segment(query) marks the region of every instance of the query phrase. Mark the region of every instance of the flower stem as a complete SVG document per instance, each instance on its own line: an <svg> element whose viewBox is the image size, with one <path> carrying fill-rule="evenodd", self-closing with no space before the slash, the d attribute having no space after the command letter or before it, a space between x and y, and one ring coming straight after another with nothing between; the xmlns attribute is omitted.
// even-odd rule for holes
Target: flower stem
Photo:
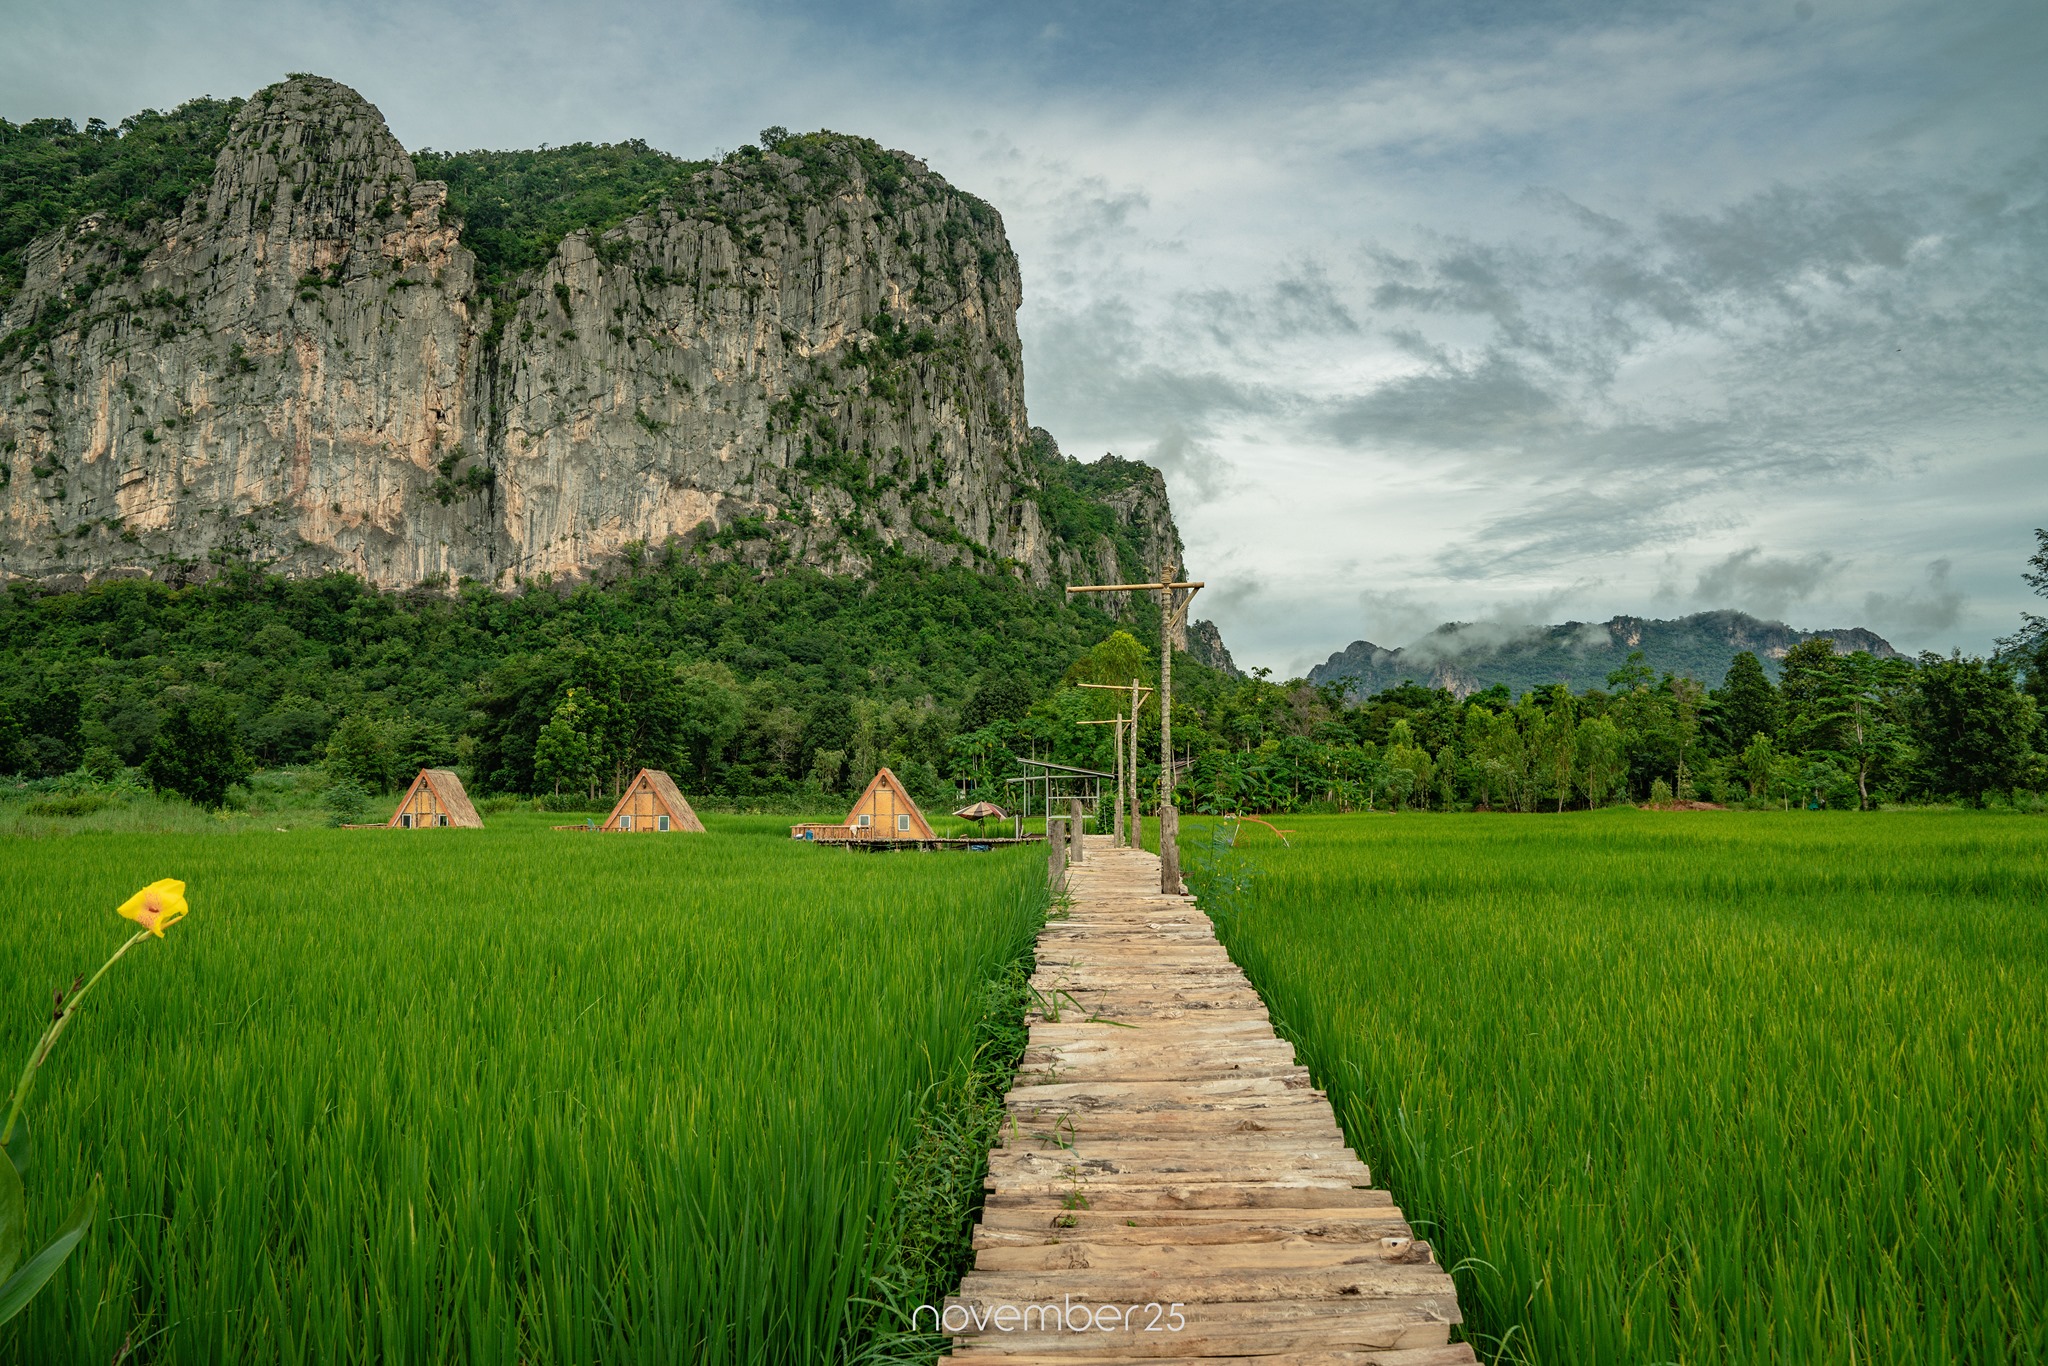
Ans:
<svg viewBox="0 0 2048 1366"><path fill-rule="evenodd" d="M4 1129L0 1129L0 1148L10 1142L37 1072L50 1053L58 1037L83 1000L114 963L133 947L149 936L149 930L138 931L120 946L91 978L65 1001L33 1051L17 1085Z"/></svg>

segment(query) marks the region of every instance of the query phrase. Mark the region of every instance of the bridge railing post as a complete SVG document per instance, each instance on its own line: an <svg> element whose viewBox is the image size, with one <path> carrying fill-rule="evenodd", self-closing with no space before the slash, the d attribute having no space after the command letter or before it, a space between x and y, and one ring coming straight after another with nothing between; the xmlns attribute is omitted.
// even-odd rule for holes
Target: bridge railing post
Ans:
<svg viewBox="0 0 2048 1366"><path fill-rule="evenodd" d="M1048 850L1048 886L1055 895L1064 892L1066 884L1065 822L1062 818L1049 816L1045 819Z"/></svg>
<svg viewBox="0 0 2048 1366"><path fill-rule="evenodd" d="M1178 809L1169 803L1159 809L1160 835L1161 889L1164 894L1179 894L1186 891L1181 879L1178 855Z"/></svg>

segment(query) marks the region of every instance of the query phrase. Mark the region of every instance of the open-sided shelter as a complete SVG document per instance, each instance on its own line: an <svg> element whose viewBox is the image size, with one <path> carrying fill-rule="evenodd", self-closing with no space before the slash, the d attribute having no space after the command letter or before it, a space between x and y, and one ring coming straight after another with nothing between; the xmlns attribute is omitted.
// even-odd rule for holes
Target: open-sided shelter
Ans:
<svg viewBox="0 0 2048 1366"><path fill-rule="evenodd" d="M705 833L705 828L667 772L642 768L628 785L603 825L601 831L636 832L682 832Z"/></svg>
<svg viewBox="0 0 2048 1366"><path fill-rule="evenodd" d="M935 841L937 836L896 775L886 765L878 771L840 826L808 824L791 827L792 838L829 842Z"/></svg>
<svg viewBox="0 0 2048 1366"><path fill-rule="evenodd" d="M388 823L387 828L427 828L440 827L481 828L483 823L468 797L460 779L453 771L442 769L421 769Z"/></svg>

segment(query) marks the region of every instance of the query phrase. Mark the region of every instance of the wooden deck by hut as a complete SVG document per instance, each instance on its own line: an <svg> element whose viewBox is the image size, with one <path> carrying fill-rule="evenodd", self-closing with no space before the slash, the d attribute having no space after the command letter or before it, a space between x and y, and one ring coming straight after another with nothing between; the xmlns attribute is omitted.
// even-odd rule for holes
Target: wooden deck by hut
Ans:
<svg viewBox="0 0 2048 1366"><path fill-rule="evenodd" d="M410 829L439 827L482 828L483 822L471 802L458 775L447 769L421 769L385 827Z"/></svg>
<svg viewBox="0 0 2048 1366"><path fill-rule="evenodd" d="M830 843L881 843L906 842L923 845L937 841L937 835L892 770L885 766L880 769L840 824L801 824L791 827L791 838Z"/></svg>
<svg viewBox="0 0 2048 1366"><path fill-rule="evenodd" d="M705 833L705 827L667 772L642 768L628 785L600 829L609 832L676 832Z"/></svg>

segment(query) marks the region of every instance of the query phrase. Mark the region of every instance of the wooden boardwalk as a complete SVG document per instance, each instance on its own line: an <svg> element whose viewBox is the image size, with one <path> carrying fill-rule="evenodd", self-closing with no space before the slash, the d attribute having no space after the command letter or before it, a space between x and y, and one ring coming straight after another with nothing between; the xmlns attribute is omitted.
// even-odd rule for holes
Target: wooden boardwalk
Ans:
<svg viewBox="0 0 2048 1366"><path fill-rule="evenodd" d="M1191 898L1161 895L1158 858L1089 837L1084 861L1068 871L1073 910L1041 933L1034 984L1045 1004L1031 1015L1029 1043L1010 1094L1004 1136L990 1155L986 1209L975 1233L976 1263L944 1310L956 1360L1015 1366L1155 1359L1423 1366L1476 1361L1468 1345L1447 1343L1459 1315L1453 1283L1344 1141L1330 1108Z"/></svg>

